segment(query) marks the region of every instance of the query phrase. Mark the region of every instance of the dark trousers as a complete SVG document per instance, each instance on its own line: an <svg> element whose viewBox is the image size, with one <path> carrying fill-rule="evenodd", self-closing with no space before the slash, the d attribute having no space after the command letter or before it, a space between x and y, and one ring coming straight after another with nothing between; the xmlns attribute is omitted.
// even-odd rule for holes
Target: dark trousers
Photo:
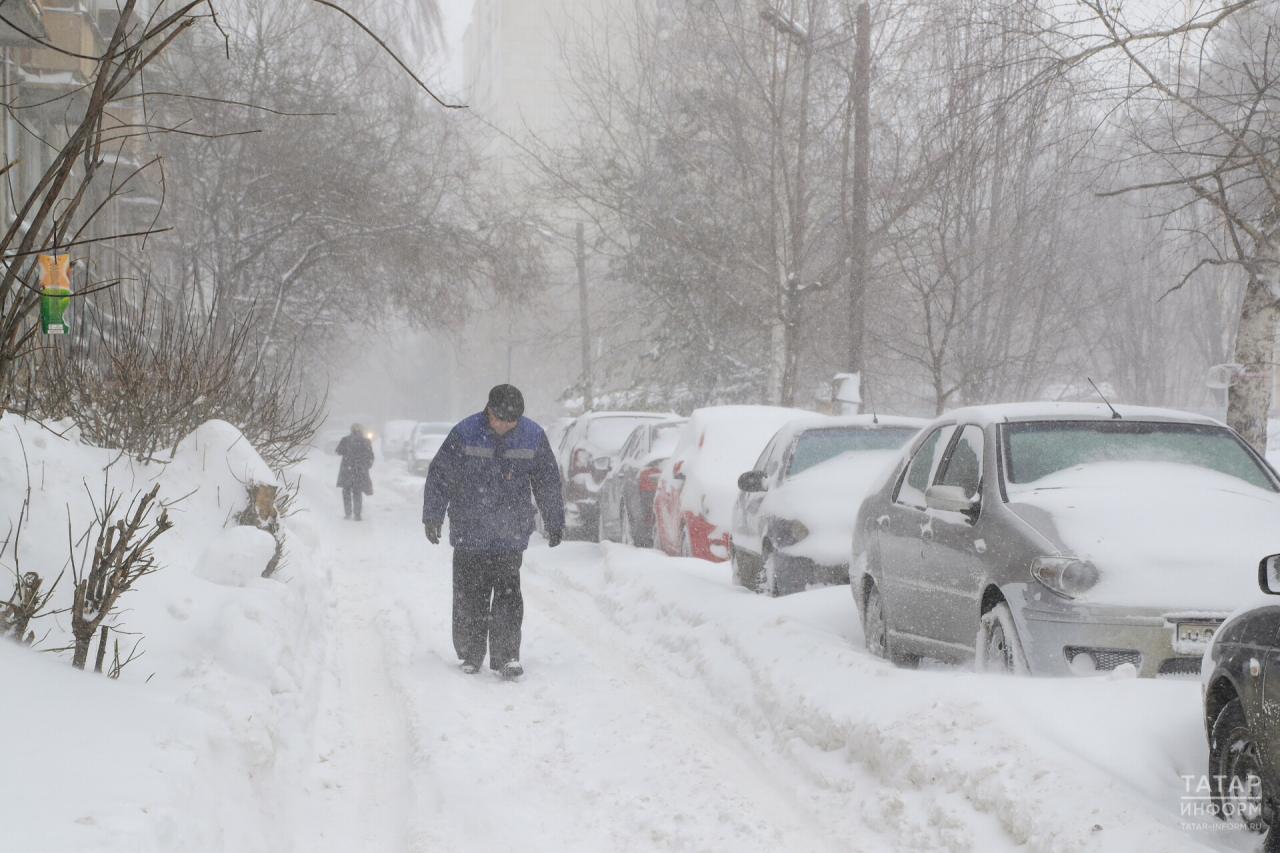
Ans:
<svg viewBox="0 0 1280 853"><path fill-rule="evenodd" d="M500 670L507 662L519 660L523 612L523 601L520 586L520 569L524 552L517 551L494 554L472 553L455 549L453 556L453 640L458 658L477 667L483 662L487 645L491 669Z"/></svg>
<svg viewBox="0 0 1280 853"><path fill-rule="evenodd" d="M343 498L345 515L349 517L353 515L358 520L361 518L363 493L359 488L348 488L343 488Z"/></svg>

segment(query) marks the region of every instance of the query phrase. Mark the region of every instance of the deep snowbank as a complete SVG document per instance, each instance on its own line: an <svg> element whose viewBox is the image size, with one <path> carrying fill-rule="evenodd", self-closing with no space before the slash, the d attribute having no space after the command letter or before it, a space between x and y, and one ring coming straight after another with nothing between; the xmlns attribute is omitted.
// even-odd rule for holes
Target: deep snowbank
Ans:
<svg viewBox="0 0 1280 853"><path fill-rule="evenodd" d="M316 575L310 553L317 537L304 514L285 521L287 562L270 580L259 577L275 546L270 533L236 525L231 516L247 504L244 481L274 482L274 475L233 426L210 421L180 443L171 462L145 465L79 442L76 428L50 424L65 436L7 413L0 421L0 518L16 521L30 482L31 507L18 554L22 571L37 571L50 583L68 560L68 514L73 537L80 538L93 514L89 494L101 505L105 486L130 496L158 482L176 526L155 542L162 568L121 599L121 658L138 639L143 656L125 668L119 682L71 669L68 653L41 653L0 642L0 731L6 732L6 772L0 775L0 802L6 848L27 851L289 850L293 845L280 814L286 810L311 747L317 682L323 669L327 578ZM69 617L64 614L33 621L41 650L69 643ZM67 607L73 592L68 571L51 606ZM4 555L0 593L7 598L13 549Z"/></svg>

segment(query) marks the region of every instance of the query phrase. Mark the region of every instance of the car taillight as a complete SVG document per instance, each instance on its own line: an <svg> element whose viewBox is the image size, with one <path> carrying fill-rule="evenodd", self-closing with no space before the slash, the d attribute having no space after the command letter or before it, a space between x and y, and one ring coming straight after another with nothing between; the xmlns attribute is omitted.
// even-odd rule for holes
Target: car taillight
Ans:
<svg viewBox="0 0 1280 853"><path fill-rule="evenodd" d="M585 473L589 471L592 459L590 454L586 449L580 448L574 452L572 457L571 474Z"/></svg>
<svg viewBox="0 0 1280 853"><path fill-rule="evenodd" d="M661 471L661 467L650 467L640 471L638 479L638 488L641 490L655 490L658 488L659 478Z"/></svg>

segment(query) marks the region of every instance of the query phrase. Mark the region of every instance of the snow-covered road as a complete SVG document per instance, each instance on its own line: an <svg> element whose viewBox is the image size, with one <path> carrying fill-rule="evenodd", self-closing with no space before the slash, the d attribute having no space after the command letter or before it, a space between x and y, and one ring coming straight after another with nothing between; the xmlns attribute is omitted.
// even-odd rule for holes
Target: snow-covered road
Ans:
<svg viewBox="0 0 1280 853"><path fill-rule="evenodd" d="M553 551L536 540L525 561L524 681L506 684L487 671L469 677L458 671L450 640L450 551L425 542L419 521L421 479L404 475L383 464L362 524L342 522L335 489L307 492L321 540L314 559L332 572L330 669L319 711L319 747L297 849L321 851L608 851L1188 850L1257 848L1258 837L1186 830L1179 814L1185 774L1201 775L1206 761L1197 683L1191 680L1018 680L948 669L903 672L865 654L847 586L771 600L732 587L727 567L618 546L568 543Z"/></svg>

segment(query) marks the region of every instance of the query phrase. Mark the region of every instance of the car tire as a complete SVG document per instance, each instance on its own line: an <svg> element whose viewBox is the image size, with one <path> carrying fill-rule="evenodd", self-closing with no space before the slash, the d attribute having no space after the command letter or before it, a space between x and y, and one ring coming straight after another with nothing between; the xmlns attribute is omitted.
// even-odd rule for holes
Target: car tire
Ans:
<svg viewBox="0 0 1280 853"><path fill-rule="evenodd" d="M632 530L629 512L624 502L621 509L621 533L620 540L622 544L635 547L636 545L634 534Z"/></svg>
<svg viewBox="0 0 1280 853"><path fill-rule="evenodd" d="M1214 722L1210 737L1209 774L1214 815L1221 821L1242 823L1255 832L1266 832L1269 821L1273 820L1270 792L1263 781L1264 760L1257 738L1250 729L1240 698L1235 698L1225 705ZM1251 775L1257 782L1249 781Z"/></svg>
<svg viewBox="0 0 1280 853"><path fill-rule="evenodd" d="M876 586L872 584L867 591L865 602L862 613L862 624L866 649L871 655L884 659L889 659L888 643L887 620L882 600Z"/></svg>
<svg viewBox="0 0 1280 853"><path fill-rule="evenodd" d="M739 586L754 592L757 591L754 577L748 577L747 571L743 565L739 549L734 546L730 542L730 560L732 571L732 578L734 585Z"/></svg>
<svg viewBox="0 0 1280 853"><path fill-rule="evenodd" d="M873 583L868 590L862 614L862 623L865 643L868 651L873 655L889 661L900 668L913 669L918 666L920 658L915 655L901 653L894 651L888 633L888 624L887 613L878 589Z"/></svg>
<svg viewBox="0 0 1280 853"><path fill-rule="evenodd" d="M979 672L994 672L1013 675L1029 675L1029 669L1009 604L1001 600L982 616L975 646L975 669Z"/></svg>
<svg viewBox="0 0 1280 853"><path fill-rule="evenodd" d="M605 518L603 510L599 508L598 503L597 518L596 541L602 543L606 541L611 541L606 534L605 525Z"/></svg>
<svg viewBox="0 0 1280 853"><path fill-rule="evenodd" d="M777 567L778 563L775 550L765 541L762 550L762 572L758 589L770 597L779 597L780 586Z"/></svg>
<svg viewBox="0 0 1280 853"><path fill-rule="evenodd" d="M689 536L688 530L686 525L681 525L680 548L680 557L692 558L693 556L691 540Z"/></svg>

